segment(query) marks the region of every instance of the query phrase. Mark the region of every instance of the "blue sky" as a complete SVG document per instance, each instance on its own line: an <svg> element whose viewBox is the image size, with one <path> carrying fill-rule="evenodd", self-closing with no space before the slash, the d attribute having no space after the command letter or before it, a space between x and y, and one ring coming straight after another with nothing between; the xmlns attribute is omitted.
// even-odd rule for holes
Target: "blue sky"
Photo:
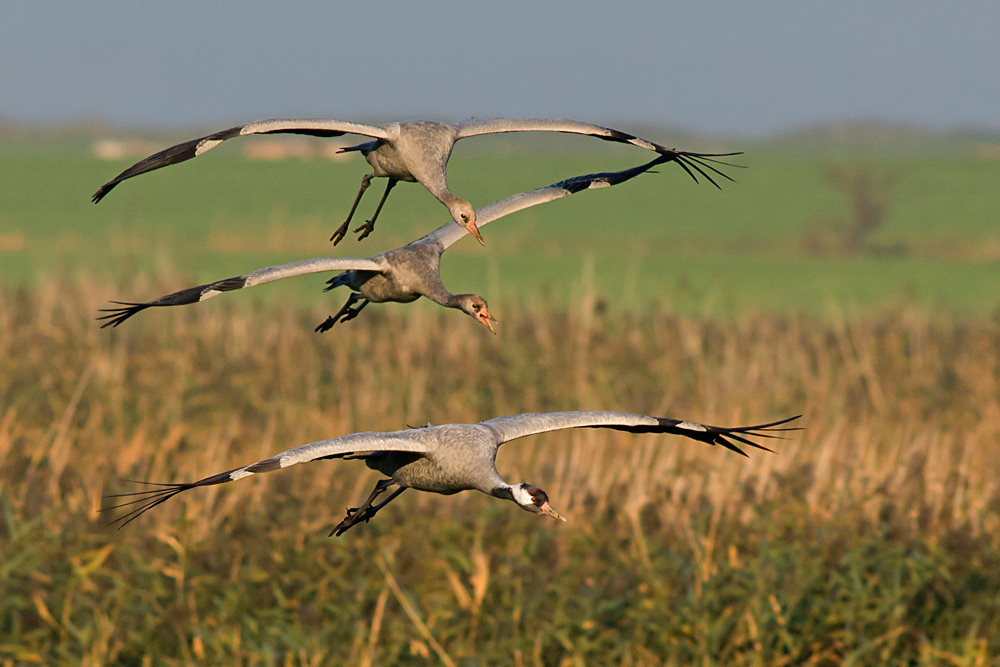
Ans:
<svg viewBox="0 0 1000 667"><path fill-rule="evenodd" d="M972 127L1000 130L1000 2L974 0L954 4L928 0L895 3L848 0L836 3L744 2L521 2L292 2L176 0L157 4L121 0L69 3L8 0L0 26L0 119L43 122L97 118L128 126L212 126L278 116L315 116L374 122L418 118L449 120L503 116L567 117L606 124L664 124L687 130L751 135L843 120L881 120L941 128Z"/></svg>

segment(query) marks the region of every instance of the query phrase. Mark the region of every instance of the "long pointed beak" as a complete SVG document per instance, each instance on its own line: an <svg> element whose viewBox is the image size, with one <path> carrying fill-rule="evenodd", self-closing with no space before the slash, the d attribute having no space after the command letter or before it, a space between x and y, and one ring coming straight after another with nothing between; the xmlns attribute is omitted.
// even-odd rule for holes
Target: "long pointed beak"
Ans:
<svg viewBox="0 0 1000 667"><path fill-rule="evenodd" d="M565 522L568 521L552 508L548 502L544 502L540 507L540 513Z"/></svg>
<svg viewBox="0 0 1000 667"><path fill-rule="evenodd" d="M487 312L483 312L478 316L479 321L485 325L496 336L496 331L492 323L493 322L499 323L499 320Z"/></svg>
<svg viewBox="0 0 1000 667"><path fill-rule="evenodd" d="M485 243L478 228L478 227L474 221L469 221L465 226L468 232L473 235L482 246L485 246Z"/></svg>

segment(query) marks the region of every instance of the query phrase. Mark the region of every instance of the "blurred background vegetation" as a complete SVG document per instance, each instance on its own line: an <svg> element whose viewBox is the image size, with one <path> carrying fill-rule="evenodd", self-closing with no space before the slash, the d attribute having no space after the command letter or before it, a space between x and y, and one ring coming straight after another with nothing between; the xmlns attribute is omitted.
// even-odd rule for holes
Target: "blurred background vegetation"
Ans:
<svg viewBox="0 0 1000 667"><path fill-rule="evenodd" d="M439 204L415 185L396 189L371 238L332 247L326 240L349 207L366 166L361 160L327 161L315 142L275 144L269 159L253 159L238 142L191 162L125 182L97 207L88 202L95 189L137 158L190 135L111 136L106 128L6 128L0 161L0 467L0 662L11 664L649 664L988 664L1000 654L1000 342L997 153L988 137L914 135L895 128L858 127L770 138L750 144L650 130L637 133L689 150L747 150L721 192L671 166L613 189L585 193L514 215L485 228L486 249L464 239L442 259L446 286L484 295L503 322L496 338L459 314L428 304L370 306L356 321L322 336L311 332L343 299L320 293L324 276L291 280L181 309L147 312L109 332L92 320L108 299L145 300L198 283L313 255L365 256L409 241L448 221ZM127 479L190 481L314 440L362 430L395 430L412 424L477 421L502 414L587 408L627 410L733 426L803 413L806 430L749 459L678 439L587 430L546 435L504 446L497 463L506 479L541 484L570 523L548 522L478 494L406 494L372 521L335 540L325 534L377 479L358 462L324 462L180 496L119 532L107 528L101 496L131 490ZM574 175L638 165L647 155L568 140L535 148L505 138L458 148L449 171L454 191L479 205Z"/></svg>

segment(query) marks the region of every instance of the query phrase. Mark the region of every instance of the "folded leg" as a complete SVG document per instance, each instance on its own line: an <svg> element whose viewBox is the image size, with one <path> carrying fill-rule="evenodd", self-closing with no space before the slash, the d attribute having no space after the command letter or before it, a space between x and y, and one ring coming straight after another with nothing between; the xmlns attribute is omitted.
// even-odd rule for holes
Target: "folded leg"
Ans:
<svg viewBox="0 0 1000 667"><path fill-rule="evenodd" d="M407 487L401 486L390 494L387 499L372 507L372 503L392 486L398 483L391 479L384 479L379 481L366 500L358 508L347 508L347 516L336 526L330 531L329 536L340 536L350 528L360 522L368 522L376 513L402 493Z"/></svg>
<svg viewBox="0 0 1000 667"><path fill-rule="evenodd" d="M332 328L336 323L349 321L357 317L361 310L370 303L364 296L356 292L352 292L348 300L342 308L334 315L330 316L322 323L315 328L315 332L325 332ZM356 306L355 305L360 299L361 303Z"/></svg>

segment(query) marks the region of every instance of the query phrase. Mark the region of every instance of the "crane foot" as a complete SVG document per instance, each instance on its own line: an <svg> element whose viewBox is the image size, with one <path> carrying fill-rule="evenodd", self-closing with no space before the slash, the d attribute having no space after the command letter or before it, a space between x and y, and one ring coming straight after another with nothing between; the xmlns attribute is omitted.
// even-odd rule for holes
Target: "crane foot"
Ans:
<svg viewBox="0 0 1000 667"><path fill-rule="evenodd" d="M362 232L358 237L357 240L360 241L364 239L372 233L374 229L374 219L366 220L365 224L360 226L353 230L355 233Z"/></svg>
<svg viewBox="0 0 1000 667"><path fill-rule="evenodd" d="M350 219L349 217L340 227L338 227L330 238L334 245L336 245L343 239L347 232L349 227Z"/></svg>
<svg viewBox="0 0 1000 667"><path fill-rule="evenodd" d="M359 293L353 291L348 300L342 308L335 314L329 317L315 328L315 331L321 333L328 331L336 324L340 322L347 322L357 317L363 308L368 305L369 301ZM354 305L360 300L360 304Z"/></svg>

